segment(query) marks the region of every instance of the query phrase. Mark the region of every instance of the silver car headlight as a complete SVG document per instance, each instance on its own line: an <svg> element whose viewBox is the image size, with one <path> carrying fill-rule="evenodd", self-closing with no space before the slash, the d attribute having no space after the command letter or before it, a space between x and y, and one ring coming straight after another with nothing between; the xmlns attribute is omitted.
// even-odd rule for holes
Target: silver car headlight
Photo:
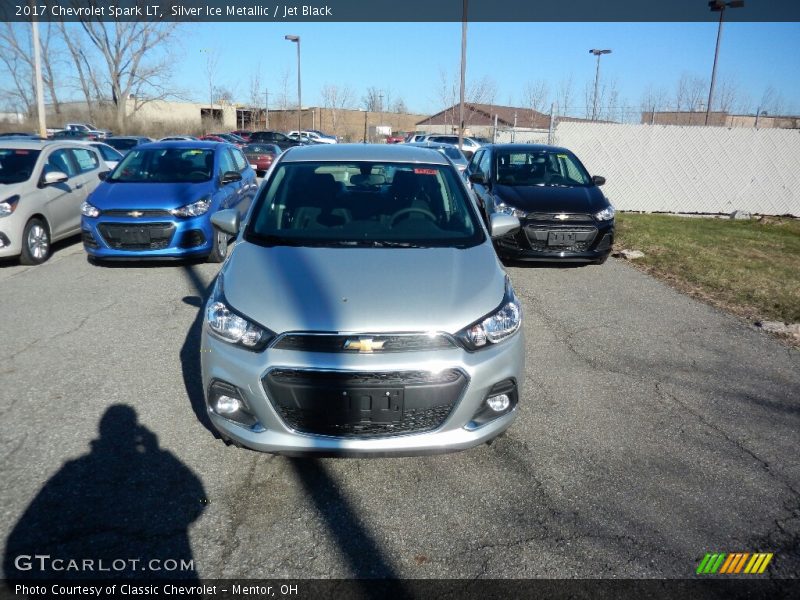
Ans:
<svg viewBox="0 0 800 600"><path fill-rule="evenodd" d="M458 332L456 335L468 350L476 350L502 341L510 337L520 329L522 322L522 310L519 302L515 295L510 280L506 276L505 294L501 304L494 311Z"/></svg>
<svg viewBox="0 0 800 600"><path fill-rule="evenodd" d="M594 217L598 220L603 221L609 221L615 218L615 210L613 206L609 205L608 207L596 213L595 213Z"/></svg>
<svg viewBox="0 0 800 600"><path fill-rule="evenodd" d="M507 215L514 216L518 218L525 218L527 213L515 207L506 204L501 202L496 205L496 212Z"/></svg>
<svg viewBox="0 0 800 600"><path fill-rule="evenodd" d="M205 315L205 321L211 334L224 341L252 351L261 351L274 336L273 332L250 321L230 307L224 297L222 274L218 276L217 282L206 306Z"/></svg>
<svg viewBox="0 0 800 600"><path fill-rule="evenodd" d="M211 205L211 197L206 197L200 200L169 211L171 214L178 217L191 217L200 216L208 212Z"/></svg>
<svg viewBox="0 0 800 600"><path fill-rule="evenodd" d="M17 195L13 195L2 202L0 202L0 218L5 217L11 215L14 211L21 196Z"/></svg>
<svg viewBox="0 0 800 600"><path fill-rule="evenodd" d="M81 205L81 214L84 216L94 218L100 216L100 210L85 200Z"/></svg>

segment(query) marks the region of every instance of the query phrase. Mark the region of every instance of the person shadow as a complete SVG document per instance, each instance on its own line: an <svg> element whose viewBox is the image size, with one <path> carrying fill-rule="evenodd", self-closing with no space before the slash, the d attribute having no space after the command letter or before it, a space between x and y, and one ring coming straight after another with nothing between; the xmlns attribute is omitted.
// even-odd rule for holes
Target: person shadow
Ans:
<svg viewBox="0 0 800 600"><path fill-rule="evenodd" d="M157 435L139 423L136 411L128 405L118 404L108 408L99 421L99 437L91 441L89 453L66 463L43 487L31 502L7 538L3 561L6 581L42 579L97 579L120 578L175 579L198 580L188 536L188 526L201 516L207 501L201 480L169 451L159 448Z"/></svg>

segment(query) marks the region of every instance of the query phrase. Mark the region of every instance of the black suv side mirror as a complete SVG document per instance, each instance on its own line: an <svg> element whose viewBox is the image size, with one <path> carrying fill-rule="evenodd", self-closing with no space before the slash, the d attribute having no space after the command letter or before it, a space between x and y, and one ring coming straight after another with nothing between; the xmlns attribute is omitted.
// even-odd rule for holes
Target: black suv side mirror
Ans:
<svg viewBox="0 0 800 600"><path fill-rule="evenodd" d="M487 182L486 176L481 172L474 172L469 175L469 181L473 183L486 184Z"/></svg>
<svg viewBox="0 0 800 600"><path fill-rule="evenodd" d="M606 181L605 177L597 175L593 175L595 176L592 176L592 181L596 186L600 186L604 185Z"/></svg>

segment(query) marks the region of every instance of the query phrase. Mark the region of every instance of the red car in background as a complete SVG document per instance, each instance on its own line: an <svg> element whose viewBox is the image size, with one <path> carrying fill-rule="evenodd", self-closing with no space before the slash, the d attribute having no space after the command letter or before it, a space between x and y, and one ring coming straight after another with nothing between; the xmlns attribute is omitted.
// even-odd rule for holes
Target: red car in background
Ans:
<svg viewBox="0 0 800 600"><path fill-rule="evenodd" d="M245 146L242 149L247 159L256 172L257 176L262 176L271 166L274 160L282 151L277 145L271 144L252 143Z"/></svg>
<svg viewBox="0 0 800 600"><path fill-rule="evenodd" d="M212 141L216 142L229 143L228 140L225 139L216 135L205 135L198 139L205 141Z"/></svg>

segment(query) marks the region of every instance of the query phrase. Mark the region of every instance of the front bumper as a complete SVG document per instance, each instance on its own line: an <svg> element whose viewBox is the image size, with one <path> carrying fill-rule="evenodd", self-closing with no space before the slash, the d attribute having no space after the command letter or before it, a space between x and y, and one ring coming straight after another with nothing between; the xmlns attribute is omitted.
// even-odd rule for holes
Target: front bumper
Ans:
<svg viewBox="0 0 800 600"><path fill-rule="evenodd" d="M485 399L495 385L504 380L513 380L516 384L517 397L521 397L521 385L524 378L524 338L521 331L502 343L473 353L457 348L430 351L364 354L319 353L269 348L259 354L235 347L214 337L204 328L201 344L202 378L210 420L223 436L253 450L294 455L316 454L347 456L404 456L458 451L479 445L492 439L507 429L516 417L516 408L479 426L472 420L485 404ZM426 371L432 374L454 369L463 374L467 381L446 418L433 430L381 436L348 437L300 432L290 427L281 415L279 404L270 397L262 380L276 369L312 370L340 374L417 372ZM212 411L208 405L210 385L216 380L235 385L258 423L250 428L229 420Z"/></svg>
<svg viewBox="0 0 800 600"><path fill-rule="evenodd" d="M22 250L22 235L25 224L25 218L19 210L1 219L0 220L0 258L15 257L20 255Z"/></svg>
<svg viewBox="0 0 800 600"><path fill-rule="evenodd" d="M96 218L82 217L81 226L84 248L90 256L106 260L157 259L180 258L208 255L212 249L214 232L208 213L202 216L184 219L145 216L137 218L131 217L109 217L101 216Z"/></svg>
<svg viewBox="0 0 800 600"><path fill-rule="evenodd" d="M530 261L589 262L605 260L612 251L614 239L614 221L567 224L557 224L547 221L523 220L520 230L497 239L494 244L499 256L510 259ZM552 235L565 234L570 236L570 242L560 242L552 245Z"/></svg>

